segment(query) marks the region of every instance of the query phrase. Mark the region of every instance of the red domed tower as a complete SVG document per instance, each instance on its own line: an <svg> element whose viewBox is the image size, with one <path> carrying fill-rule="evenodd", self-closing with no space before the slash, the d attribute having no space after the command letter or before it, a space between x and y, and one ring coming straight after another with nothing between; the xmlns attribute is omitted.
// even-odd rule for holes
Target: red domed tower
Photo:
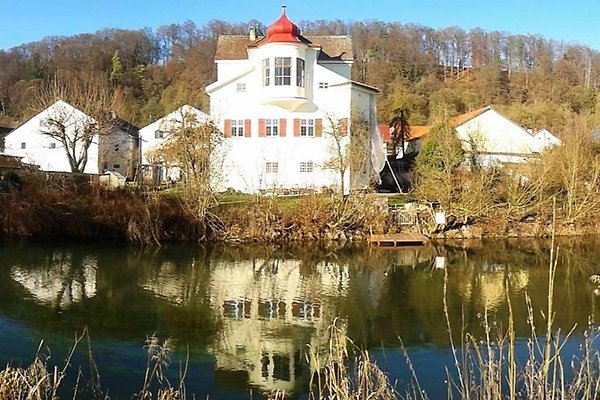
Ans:
<svg viewBox="0 0 600 400"><path fill-rule="evenodd" d="M302 41L299 38L301 33L299 27L290 20L288 18L286 14L286 6L282 6L282 13L280 17L267 28L266 38L265 43L277 42L298 43Z"/></svg>

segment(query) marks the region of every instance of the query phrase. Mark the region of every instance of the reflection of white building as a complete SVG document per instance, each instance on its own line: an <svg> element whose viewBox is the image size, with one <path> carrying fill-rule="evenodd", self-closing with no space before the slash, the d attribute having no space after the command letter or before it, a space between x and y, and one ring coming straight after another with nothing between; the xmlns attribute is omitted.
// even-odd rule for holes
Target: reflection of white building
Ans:
<svg viewBox="0 0 600 400"><path fill-rule="evenodd" d="M195 297L198 293L198 283L195 277L195 266L193 263L189 272L183 275L177 270L177 266L171 262L164 262L155 270L153 270L153 274L142 281L139 284L142 289L152 292L159 297L164 299L173 304L180 305L184 304Z"/></svg>
<svg viewBox="0 0 600 400"><path fill-rule="evenodd" d="M68 257L63 254L55 254L45 269L29 269L24 266L16 265L11 268L11 278L22 285L39 303L56 307L65 308L74 303L96 296L96 277L97 261L90 257L85 257L79 266L72 266L72 257Z"/></svg>
<svg viewBox="0 0 600 400"><path fill-rule="evenodd" d="M244 370L248 373L249 383L266 391L280 390L288 392L293 390L297 377L297 366L305 361L304 354L309 344L314 350L325 349L327 344L327 327L331 325L335 317L335 312L327 303L328 294L337 299L346 295L349 279L347 267L329 263L320 263L310 275L302 275L301 260L249 260L235 263L227 262L217 263L211 275L211 304L223 322L221 336L214 348L218 369L232 371Z"/></svg>
<svg viewBox="0 0 600 400"><path fill-rule="evenodd" d="M470 299L474 291L479 294L479 298L485 308L492 310L498 307L506 301L506 285L507 274L505 270L506 266L504 264L486 263L483 267L485 272L478 274L478 279L474 280L469 280L461 285L460 291L465 299ZM508 276L511 291L518 292L526 288L529 282L529 272L525 270L518 270L516 271L509 271Z"/></svg>

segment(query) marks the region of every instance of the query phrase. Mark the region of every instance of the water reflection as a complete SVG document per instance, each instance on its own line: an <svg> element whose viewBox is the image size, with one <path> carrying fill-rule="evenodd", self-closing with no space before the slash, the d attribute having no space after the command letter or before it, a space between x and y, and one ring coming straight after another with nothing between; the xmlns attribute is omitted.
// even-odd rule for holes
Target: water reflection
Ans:
<svg viewBox="0 0 600 400"><path fill-rule="evenodd" d="M12 279L22 285L30 294L34 298L41 303L59 309L95 296L96 292L96 280L97 260L92 257L79 258L72 254L57 253L51 253L43 264L33 268L29 265L15 265L10 268L10 275Z"/></svg>
<svg viewBox="0 0 600 400"><path fill-rule="evenodd" d="M12 321L4 334L9 345L0 346L0 364L24 356L11 350L50 335L69 336L87 326L112 366L127 358L127 372L110 367L104 380L111 387L111 380L144 368L143 339L151 333L174 337L183 349L189 344L191 370L198 374L190 382L191 392L216 398L246 398L248 387L265 393L276 389L301 394L313 372L305 360L308 348L323 354L329 346L328 328L338 316L346 333L354 342L372 348L398 349L400 336L410 349L433 348L444 351L448 345L443 295L446 284L448 313L454 333L464 326L476 335L482 332L481 316L486 309L499 325L505 324L508 312L507 297L511 299L518 334L527 335L526 293L537 310L545 308L550 247L548 241L513 241L475 241L417 248L386 250L363 248L333 253L316 248L281 249L268 247L248 248L178 246L155 249L135 249L105 245L13 243L0 248L0 321ZM594 285L587 279L600 259L597 239L561 240L555 299L557 327L567 331L576 323L580 332L589 318L598 319L598 298L593 295ZM140 353L122 354L124 346ZM22 328L26 334L10 334Z"/></svg>
<svg viewBox="0 0 600 400"><path fill-rule="evenodd" d="M307 267L302 260L274 258L257 259L234 262L217 261L211 266L210 291L211 305L222 322L219 337L214 346L217 371L239 371L245 373L249 384L267 392L276 390L294 392L305 371L304 364L306 346L316 350L324 350L328 340L326 330L336 316L335 302L347 295L349 283L348 266L324 262Z"/></svg>

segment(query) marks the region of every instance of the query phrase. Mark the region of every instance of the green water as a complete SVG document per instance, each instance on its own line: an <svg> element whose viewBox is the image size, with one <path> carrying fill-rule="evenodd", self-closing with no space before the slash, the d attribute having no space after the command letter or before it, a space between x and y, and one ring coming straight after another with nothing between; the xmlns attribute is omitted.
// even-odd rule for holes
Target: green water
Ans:
<svg viewBox="0 0 600 400"><path fill-rule="evenodd" d="M399 338L408 349L423 384L432 396L444 394L444 365L450 363L449 338L443 306L444 281L451 328L458 333L463 325L472 333L481 334L485 311L498 326L506 326L508 292L512 303L518 335L527 336L525 295L529 295L536 310L546 308L550 241L529 240L466 242L407 249L384 249L362 248L334 252L308 246L292 248L177 245L143 249L96 243L28 242L4 243L0 249L0 364L28 365L43 339L42 353L49 357L49 364L61 366L76 333L87 327L91 340L91 351L104 387L112 398L125 399L141 388L146 364L144 341L151 334L176 340L169 374L176 385L181 362L189 357L189 368L186 378L188 394L215 399L253 399L278 389L304 398L312 368L304 361L307 349L326 350L329 338L327 328L336 320L346 336L369 350L400 387L408 378ZM588 275L600 272L600 241L595 238L559 239L559 260L555 298L556 326L566 331L575 326L576 335L599 318L600 298L596 296ZM73 364L89 366L87 341L77 347Z"/></svg>

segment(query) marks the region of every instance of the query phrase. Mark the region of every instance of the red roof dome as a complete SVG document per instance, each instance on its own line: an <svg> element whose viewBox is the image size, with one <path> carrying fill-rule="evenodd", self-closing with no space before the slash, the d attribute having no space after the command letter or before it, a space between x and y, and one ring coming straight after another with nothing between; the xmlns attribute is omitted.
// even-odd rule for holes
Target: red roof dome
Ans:
<svg viewBox="0 0 600 400"><path fill-rule="evenodd" d="M282 14L279 19L270 25L267 29L266 42L289 42L296 43L300 42L299 35L300 37L300 28L295 24L291 21L288 18L285 11L285 5L282 8Z"/></svg>

